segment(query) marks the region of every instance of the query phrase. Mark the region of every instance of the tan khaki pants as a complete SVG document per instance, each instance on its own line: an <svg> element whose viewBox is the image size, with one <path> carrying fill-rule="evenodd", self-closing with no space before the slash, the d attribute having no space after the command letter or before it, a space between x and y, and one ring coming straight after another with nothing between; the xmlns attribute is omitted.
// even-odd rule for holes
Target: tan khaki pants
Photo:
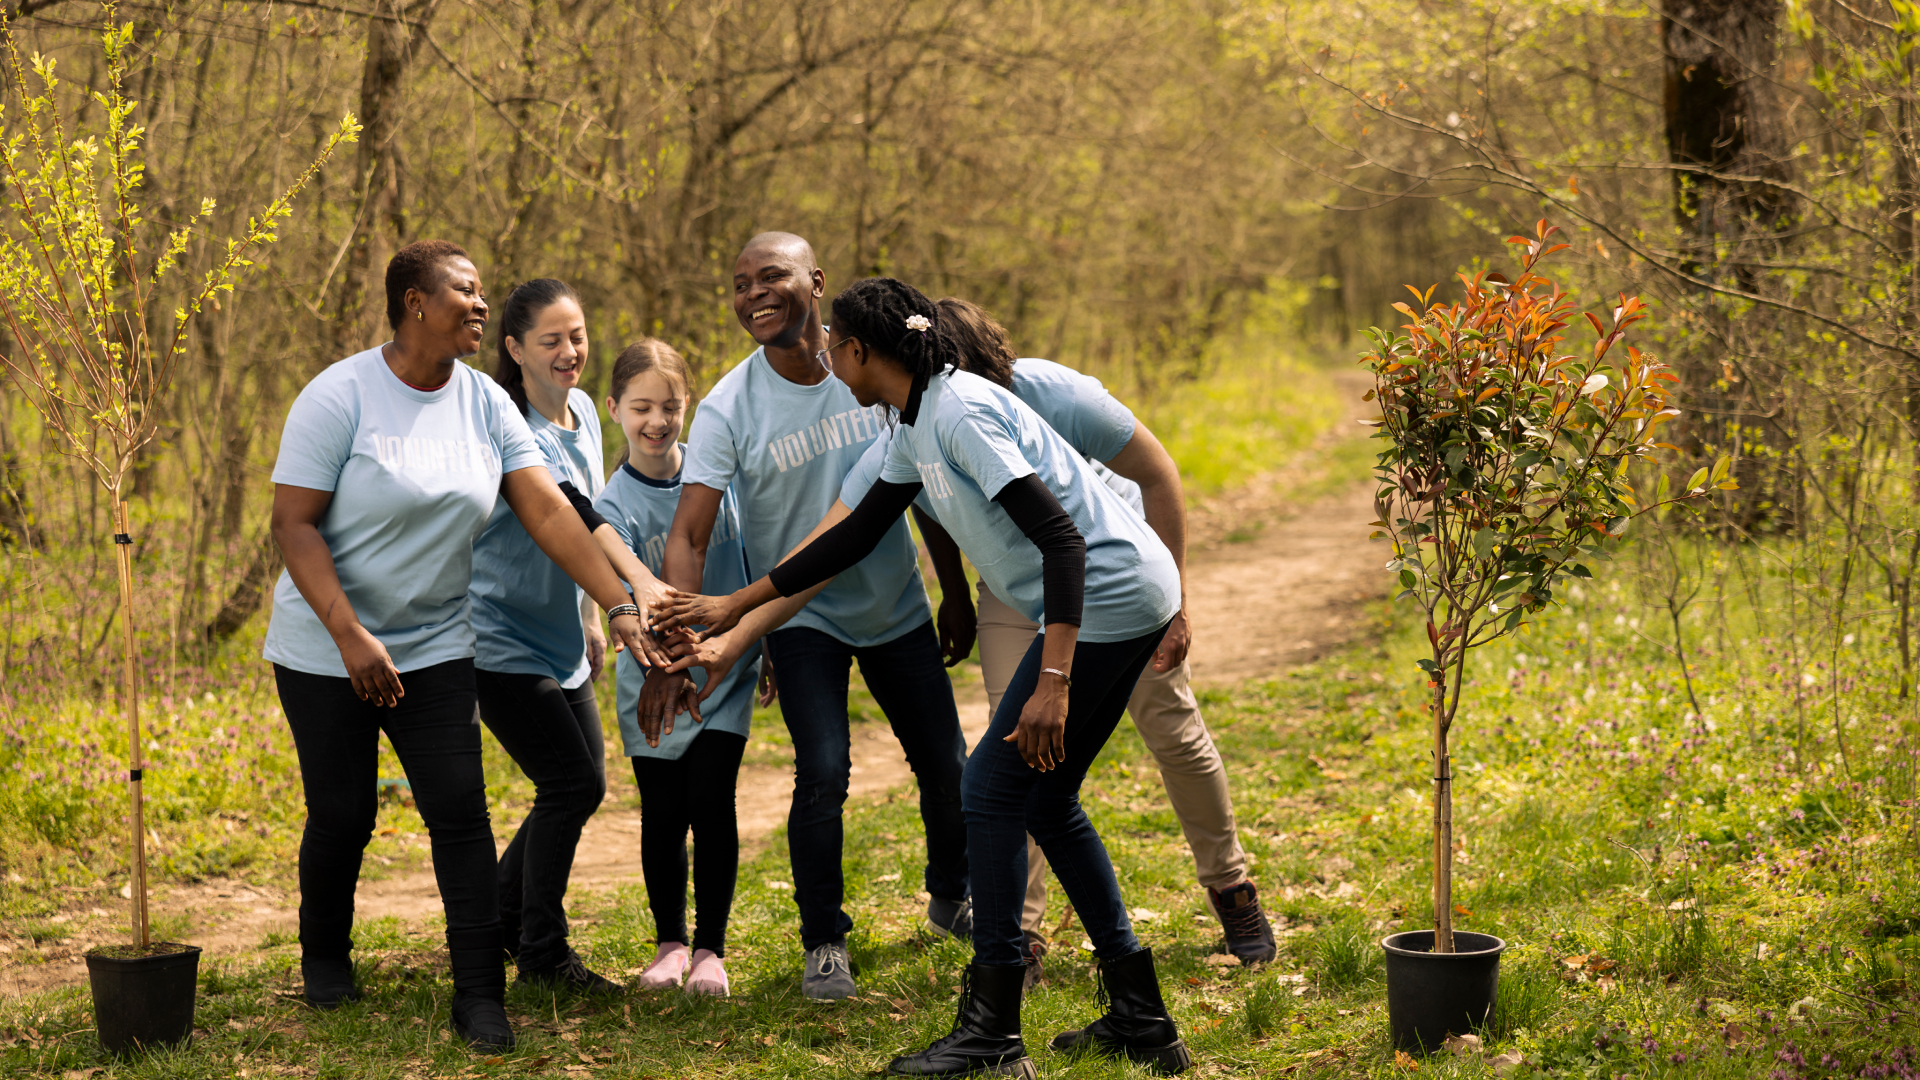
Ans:
<svg viewBox="0 0 1920 1080"><path fill-rule="evenodd" d="M1148 665L1129 702L1129 713L1141 736L1156 759L1167 794L1194 856L1200 885L1221 890L1246 880L1245 855L1239 844L1224 765L1205 725L1190 687L1187 665L1161 674ZM983 677L992 715L1039 628L994 595L984 581L979 584L978 645ZM1023 929L1042 934L1046 902L1045 857L1029 837L1029 878L1022 923Z"/></svg>

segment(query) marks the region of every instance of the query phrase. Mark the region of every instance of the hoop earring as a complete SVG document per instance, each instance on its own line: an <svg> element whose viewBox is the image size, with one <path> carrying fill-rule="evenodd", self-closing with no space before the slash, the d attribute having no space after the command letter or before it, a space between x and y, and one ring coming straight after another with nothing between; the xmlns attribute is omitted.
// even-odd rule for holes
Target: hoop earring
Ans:
<svg viewBox="0 0 1920 1080"><path fill-rule="evenodd" d="M419 321L424 321L424 313L423 309L416 311L416 316Z"/></svg>

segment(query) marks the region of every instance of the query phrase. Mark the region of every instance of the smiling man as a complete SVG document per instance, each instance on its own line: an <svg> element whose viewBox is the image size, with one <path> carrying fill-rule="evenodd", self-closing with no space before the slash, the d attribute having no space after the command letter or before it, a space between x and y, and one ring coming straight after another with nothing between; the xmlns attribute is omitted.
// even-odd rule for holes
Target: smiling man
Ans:
<svg viewBox="0 0 1920 1080"><path fill-rule="evenodd" d="M927 846L928 918L937 932L967 938L971 933L966 838L958 791L966 750L911 536L903 515L869 556L836 578L781 628L765 638L796 753L796 776L788 833L805 960L802 992L815 999L839 999L856 993L844 941L854 923L843 909L842 818L851 768L847 697L851 662L858 660L867 687L891 724L918 779ZM818 356L830 345L819 314L825 279L808 242L790 233L765 233L750 239L735 263L733 301L736 317L760 347L723 377L701 403L691 428L680 500L667 540L663 575L674 588L698 593L708 544L723 493L734 486L751 577L763 575L798 545L837 502L843 479L884 426L884 407L863 408Z"/></svg>

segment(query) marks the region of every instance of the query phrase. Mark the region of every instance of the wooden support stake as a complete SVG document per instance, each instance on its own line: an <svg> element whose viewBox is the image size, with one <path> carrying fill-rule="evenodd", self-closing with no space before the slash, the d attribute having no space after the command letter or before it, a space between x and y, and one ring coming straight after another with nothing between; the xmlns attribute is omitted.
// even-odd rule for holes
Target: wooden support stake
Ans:
<svg viewBox="0 0 1920 1080"><path fill-rule="evenodd" d="M1451 776L1446 712L1446 686L1444 680L1435 680L1433 712L1434 814L1433 828L1434 856L1433 868L1434 936L1433 952L1454 953L1451 865L1452 829Z"/></svg>
<svg viewBox="0 0 1920 1080"><path fill-rule="evenodd" d="M133 586L129 503L115 500L115 541L121 602L123 633L123 676L122 697L130 741L129 768L129 811L131 879L130 883L132 928L135 943L144 949L151 944L148 906L143 797L143 751L138 712L138 688L135 663L136 644L133 611Z"/></svg>

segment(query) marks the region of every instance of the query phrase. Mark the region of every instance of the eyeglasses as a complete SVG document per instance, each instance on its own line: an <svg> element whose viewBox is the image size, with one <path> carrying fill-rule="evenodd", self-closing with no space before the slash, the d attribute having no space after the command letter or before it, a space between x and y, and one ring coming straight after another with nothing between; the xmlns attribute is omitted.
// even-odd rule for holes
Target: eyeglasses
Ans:
<svg viewBox="0 0 1920 1080"><path fill-rule="evenodd" d="M831 343L824 349L815 354L816 363L830 372L832 371L831 353L852 339L850 335L836 343Z"/></svg>

